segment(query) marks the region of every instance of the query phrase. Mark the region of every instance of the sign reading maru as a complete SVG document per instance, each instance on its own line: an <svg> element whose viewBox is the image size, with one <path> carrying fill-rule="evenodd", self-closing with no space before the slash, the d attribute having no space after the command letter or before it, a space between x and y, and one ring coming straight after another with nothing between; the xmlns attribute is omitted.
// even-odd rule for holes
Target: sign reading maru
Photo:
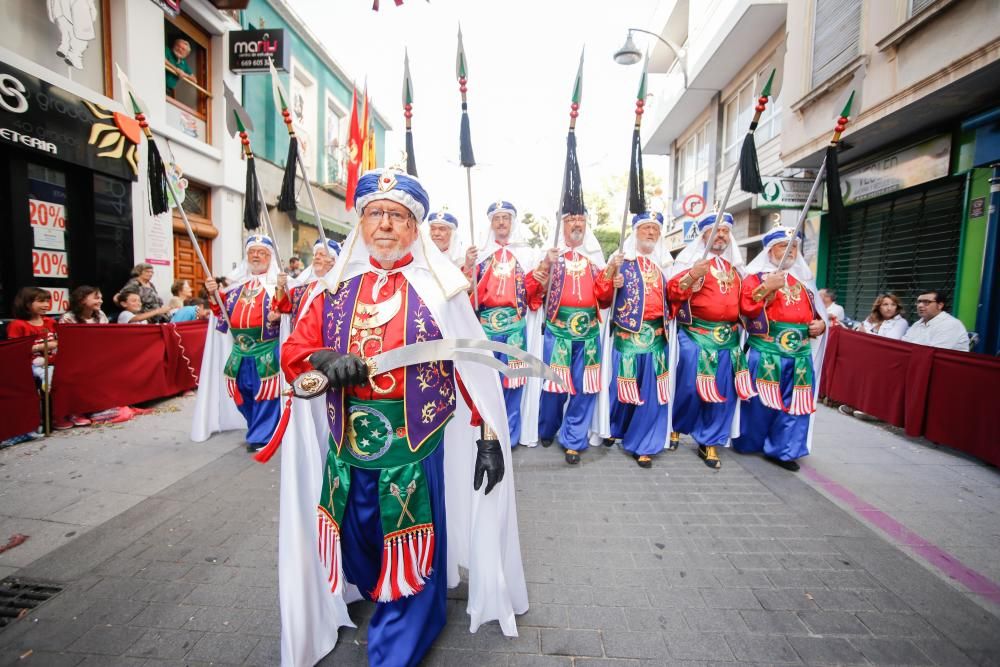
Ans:
<svg viewBox="0 0 1000 667"><path fill-rule="evenodd" d="M269 72L269 65L273 57L275 68L281 71L288 71L290 51L286 38L284 29L260 29L233 31L229 32L229 67L232 72L242 74L259 72L264 73Z"/></svg>

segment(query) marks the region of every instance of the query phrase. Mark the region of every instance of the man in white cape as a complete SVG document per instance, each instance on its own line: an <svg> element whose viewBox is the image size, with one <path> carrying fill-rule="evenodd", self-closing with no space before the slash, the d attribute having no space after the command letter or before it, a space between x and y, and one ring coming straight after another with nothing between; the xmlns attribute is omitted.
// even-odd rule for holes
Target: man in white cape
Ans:
<svg viewBox="0 0 1000 667"><path fill-rule="evenodd" d="M800 470L796 460L809 454L822 358L826 340L826 315L822 299L818 299L812 274L801 254L801 234L797 236L793 228L776 224L763 238L764 249L748 266L741 292L741 314L749 341L748 366L755 395L741 402L740 437L733 439L733 450L743 453L762 453L767 460L791 472Z"/></svg>
<svg viewBox="0 0 1000 667"><path fill-rule="evenodd" d="M466 252L465 245L457 233L459 225L458 219L451 213L444 208L430 213L427 220L430 239L441 253L457 266L461 266L465 259Z"/></svg>
<svg viewBox="0 0 1000 667"><path fill-rule="evenodd" d="M518 222L516 207L509 201L499 200L489 205L487 214L490 223L484 243L467 251L462 271L472 283L474 266L479 320L490 340L512 345L541 358L541 317L539 309L542 302L542 287L534 279L532 272L538 263L538 252L527 243L522 225ZM540 378L502 378L511 446L522 444L532 447L537 445L538 404L541 388ZM498 352L496 357L513 368L523 367L523 362Z"/></svg>
<svg viewBox="0 0 1000 667"><path fill-rule="evenodd" d="M468 281L439 252L420 225L428 208L428 196L416 179L399 172L376 170L359 179L356 206L361 222L345 241L343 253L323 288L317 286L285 347L283 365L289 379L312 367L331 380L325 397L327 418L317 424L305 399L293 399L291 424L282 451L281 524L279 531L279 593L282 608L282 665L312 665L335 646L338 626L352 626L344 598L358 592L379 604L368 626L368 656L370 665L416 665L422 658L445 623L445 587L459 584L459 565L468 569L470 630L495 619L506 635L516 635L515 615L527 611L527 596L520 556L504 404L497 371L470 361L419 363L370 377L363 358L402 346L437 339L486 339L468 302ZM478 442L472 424L482 420L485 434Z"/></svg>

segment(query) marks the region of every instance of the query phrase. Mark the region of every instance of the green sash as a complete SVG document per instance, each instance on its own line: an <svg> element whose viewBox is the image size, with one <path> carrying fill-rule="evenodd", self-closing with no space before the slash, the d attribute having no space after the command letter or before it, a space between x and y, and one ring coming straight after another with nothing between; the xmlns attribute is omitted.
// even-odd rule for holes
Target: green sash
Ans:
<svg viewBox="0 0 1000 667"><path fill-rule="evenodd" d="M727 322L713 322L692 318L692 324L679 323L685 330L699 349L696 384L699 395L703 401L713 403L724 403L725 399L719 391L716 383L719 355L723 353L729 353L740 398L747 398L739 388L741 375L748 375L746 361L739 349L739 337L737 324Z"/></svg>
<svg viewBox="0 0 1000 667"><path fill-rule="evenodd" d="M525 327L525 320L519 316L516 307L496 307L484 309L480 313L480 322L487 336L492 337L507 335L506 343L522 350L526 350ZM512 389L526 385L527 377L511 378L502 375L503 388ZM523 361L507 356L507 366L512 369L519 369L525 366Z"/></svg>
<svg viewBox="0 0 1000 667"><path fill-rule="evenodd" d="M616 379L619 402L638 405L642 405L637 382L637 355L652 354L657 379L658 401L662 406L668 402L668 370L665 338L661 319L650 321L643 321L638 332L630 332L615 325L613 340L614 348L619 354Z"/></svg>
<svg viewBox="0 0 1000 667"><path fill-rule="evenodd" d="M749 337L749 345L760 354L755 375L756 388L761 402L768 407L778 410L786 411L794 415L814 413L812 394L813 390L813 372L808 325L773 321L768 321L769 329L767 336L753 335ZM782 364L781 358L794 359L792 404L786 409L783 402L783 393L780 386Z"/></svg>
<svg viewBox="0 0 1000 667"><path fill-rule="evenodd" d="M576 389L573 385L571 374L572 356L572 344L576 341L582 341L584 345L584 394L598 393L600 389L600 361L599 344L600 322L595 308L583 308L559 306L555 319L546 322L547 329L554 337L549 364L553 371L563 379L565 389L555 383L547 381L543 387L547 392L576 394Z"/></svg>
<svg viewBox="0 0 1000 667"><path fill-rule="evenodd" d="M224 375L229 378L236 379L243 359L250 358L254 360L258 376L262 379L277 375L279 371L279 365L275 353L278 346L278 339L261 341L262 327L252 327L243 329L231 328L234 342L231 353L225 365Z"/></svg>

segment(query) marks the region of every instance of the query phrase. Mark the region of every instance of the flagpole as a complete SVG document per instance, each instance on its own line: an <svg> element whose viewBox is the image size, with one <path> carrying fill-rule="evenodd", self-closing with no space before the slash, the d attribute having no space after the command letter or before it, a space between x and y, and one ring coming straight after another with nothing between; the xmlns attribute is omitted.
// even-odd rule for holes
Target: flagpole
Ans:
<svg viewBox="0 0 1000 667"><path fill-rule="evenodd" d="M701 259L705 260L709 255L725 212L737 179L741 171L741 166L738 160L733 169L732 175L724 196L716 213L716 217L713 225ZM755 113L748 130L748 136L753 134L770 98L770 90L776 71L776 67L772 72L761 94L755 107Z"/></svg>
<svg viewBox="0 0 1000 667"><path fill-rule="evenodd" d="M468 71L461 29L459 25L458 36L458 47L456 61L456 75L461 95L461 106L462 112L460 130L460 164L466 168L469 214L469 225L471 241L471 247L476 248L476 239L474 225L472 190L471 181L471 168L476 165L471 143L471 132L468 113L467 92ZM477 262L472 265L471 278L474 310L478 312L479 308L478 295L478 257Z"/></svg>
<svg viewBox="0 0 1000 667"><path fill-rule="evenodd" d="M169 178L164 178L163 180L176 207L180 214L187 233L205 276L211 279L213 275L202 252L200 245L185 211L180 202L178 194ZM144 114L135 99L126 91L131 99L136 119L147 140L147 150L154 150L155 139ZM223 318L229 327L230 322L227 310L219 292L215 290L213 294Z"/></svg>

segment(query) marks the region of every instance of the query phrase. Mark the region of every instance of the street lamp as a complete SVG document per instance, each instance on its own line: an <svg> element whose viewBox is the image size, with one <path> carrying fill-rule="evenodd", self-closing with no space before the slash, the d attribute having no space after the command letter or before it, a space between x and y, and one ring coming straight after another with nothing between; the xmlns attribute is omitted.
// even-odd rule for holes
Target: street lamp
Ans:
<svg viewBox="0 0 1000 667"><path fill-rule="evenodd" d="M640 32L654 37L666 46L675 56L679 61L684 83L684 88L687 89L686 54L686 50L665 39L658 34L653 32L638 28L628 28L628 32L625 44L614 54L614 61L622 65L630 65L638 63L643 57L643 52L639 50L632 38L632 32Z"/></svg>

